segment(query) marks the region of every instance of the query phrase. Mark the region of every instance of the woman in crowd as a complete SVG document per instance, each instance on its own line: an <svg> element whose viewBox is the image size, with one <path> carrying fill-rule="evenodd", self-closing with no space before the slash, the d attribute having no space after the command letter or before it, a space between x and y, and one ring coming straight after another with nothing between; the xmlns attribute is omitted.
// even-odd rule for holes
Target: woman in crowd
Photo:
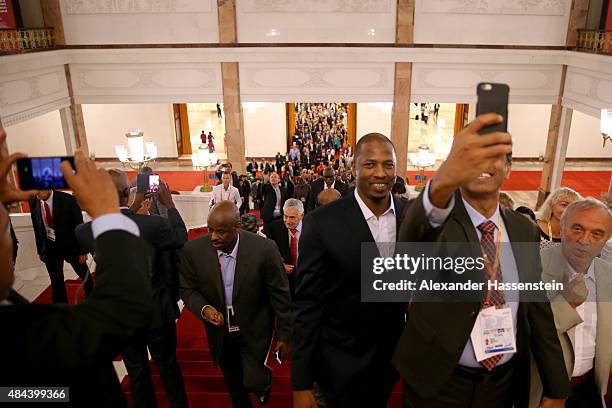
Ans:
<svg viewBox="0 0 612 408"><path fill-rule="evenodd" d="M579 193L567 187L561 187L550 194L543 204L538 213L537 224L540 230L541 239L540 244L540 249L558 245L560 242L560 220L563 213L568 205L577 200L582 198Z"/></svg>

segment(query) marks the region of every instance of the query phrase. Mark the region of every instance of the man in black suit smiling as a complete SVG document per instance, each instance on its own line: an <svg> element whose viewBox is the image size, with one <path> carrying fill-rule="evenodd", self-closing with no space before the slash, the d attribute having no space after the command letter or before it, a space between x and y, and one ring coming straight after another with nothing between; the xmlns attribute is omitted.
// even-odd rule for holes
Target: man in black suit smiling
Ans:
<svg viewBox="0 0 612 408"><path fill-rule="evenodd" d="M371 132L359 140L355 154L357 185L355 192L315 210L305 217L301 233L296 285L293 305L292 366L292 382L295 408L313 408L317 407L313 391L314 383L318 384L320 394L328 407L373 408L385 407L393 386L398 377L391 363L391 357L404 323L405 305L392 303L361 303L361 248L363 242L389 243L396 240L404 205L390 194L396 175L396 153L392 142L383 135Z"/></svg>

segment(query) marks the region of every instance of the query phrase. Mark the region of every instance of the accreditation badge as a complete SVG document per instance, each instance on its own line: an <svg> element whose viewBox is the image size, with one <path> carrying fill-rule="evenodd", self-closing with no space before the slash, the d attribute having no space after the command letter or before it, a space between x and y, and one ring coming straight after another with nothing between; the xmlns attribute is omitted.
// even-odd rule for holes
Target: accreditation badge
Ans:
<svg viewBox="0 0 612 408"><path fill-rule="evenodd" d="M481 361L500 354L516 353L516 339L512 311L510 307L497 308L493 306L481 310L477 318L471 333L471 338L477 361Z"/></svg>

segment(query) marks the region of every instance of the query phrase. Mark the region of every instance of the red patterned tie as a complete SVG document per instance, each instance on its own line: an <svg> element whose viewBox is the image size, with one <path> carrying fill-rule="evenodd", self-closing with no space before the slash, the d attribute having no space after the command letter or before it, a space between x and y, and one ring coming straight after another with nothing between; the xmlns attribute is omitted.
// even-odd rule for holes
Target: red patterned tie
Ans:
<svg viewBox="0 0 612 408"><path fill-rule="evenodd" d="M47 225L47 227L52 228L54 228L53 217L51 213L50 209L46 201L43 201L45 221Z"/></svg>
<svg viewBox="0 0 612 408"><path fill-rule="evenodd" d="M495 265L496 261L496 245L494 237L494 233L496 229L496 225L491 221L486 221L477 226L482 235L481 240L481 247L486 257L485 262L488 280L502 282L502 277L500 267ZM505 303L503 291L492 291L488 302L483 302L482 307L487 307L494 306L499 307ZM480 363L486 370L490 371L494 369L504 355L500 354L481 361ZM489 293L486 291L485 296Z"/></svg>
<svg viewBox="0 0 612 408"><path fill-rule="evenodd" d="M297 266L297 261L298 251L297 253L298 248L297 231L296 229L292 229L291 231L290 229L291 236L290 243L291 263L294 267L294 272L295 274L295 269Z"/></svg>

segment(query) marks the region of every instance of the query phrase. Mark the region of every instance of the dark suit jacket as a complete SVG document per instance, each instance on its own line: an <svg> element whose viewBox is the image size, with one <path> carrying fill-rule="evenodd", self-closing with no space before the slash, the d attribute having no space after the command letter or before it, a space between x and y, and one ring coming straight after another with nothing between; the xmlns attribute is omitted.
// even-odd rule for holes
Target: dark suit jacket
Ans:
<svg viewBox="0 0 612 408"><path fill-rule="evenodd" d="M0 320L3 326L3 333L0 337L0 356L3 365L0 374L0 383L4 386L70 386L70 402L62 406L70 407L127 407L123 392L111 361L124 349L129 339L135 332L148 326L151 312L151 293L147 279L152 251L144 241L124 231L110 231L99 236L95 242L97 253L96 286L85 302L75 307L24 304L0 307Z"/></svg>
<svg viewBox="0 0 612 408"><path fill-rule="evenodd" d="M19 242L9 217L9 221L10 235L13 246L13 253L12 255L13 263L15 263L18 255L18 246Z"/></svg>
<svg viewBox="0 0 612 408"><path fill-rule="evenodd" d="M416 302L411 305L409 317L393 359L393 363L412 389L424 398L434 396L452 375L468 339L481 306L479 302L461 303L457 302L421 303ZM530 381L529 376L529 353L533 354L544 383L545 396L552 398L566 398L570 392L562 353L549 303L543 302L520 302L517 320L516 390L514 407L527 407ZM463 242L480 243L477 234L458 192L455 196L455 206L445 223L439 228L433 228L426 215L421 195L408 206L398 240L408 242ZM511 211L502 210L502 216L511 242L539 242L539 234L534 224L525 218ZM534 244L532 254L519 253L517 248L513 243L513 251L520 281L540 280L541 266L538 247Z"/></svg>
<svg viewBox="0 0 612 408"><path fill-rule="evenodd" d="M153 295L153 314L150 328L160 328L165 324L173 322L181 315L177 305L179 285L178 278L180 257L177 252L188 240L186 227L178 211L171 207L168 211L168 218L135 214L128 210L123 209L122 213L130 218L138 225L140 232L140 237L155 249L150 279ZM78 227L76 231L76 235L79 242L88 252L94 254L95 250L90 221ZM97 254L95 256L97 262Z"/></svg>
<svg viewBox="0 0 612 408"><path fill-rule="evenodd" d="M283 262L287 264L291 264L291 255L289 238L288 234L289 234L287 227L285 225L284 221L282 219L273 221L270 225L270 231L271 235L267 237L272 239L276 244L283 259Z"/></svg>
<svg viewBox="0 0 612 408"><path fill-rule="evenodd" d="M391 357L404 325L405 303L361 303L361 242L375 242L354 195L350 194L311 212L304 218L299 244L299 258L295 294L293 300L292 369L292 385L295 390L311 389L315 381L335 395L340 395L357 390L367 393L378 367L391 367ZM394 199L398 232L404 205L399 201Z"/></svg>
<svg viewBox="0 0 612 408"><path fill-rule="evenodd" d="M245 231L240 231L240 237L236 263L232 301L237 321L248 350L257 362L263 362L267 355L275 325L278 339L288 342L290 331L290 297L287 277L275 244L270 240ZM225 303L221 277L218 265L217 251L212 247L209 236L204 236L189 242L184 246L181 279L181 297L190 311L201 319L202 308L206 305L210 305L225 315ZM214 362L219 362L223 340L227 327L216 327L204 321L207 337Z"/></svg>
<svg viewBox="0 0 612 408"><path fill-rule="evenodd" d="M324 179L321 178L316 180L311 183L311 189L310 194L308 200L306 211L311 211L316 208L316 204L318 195L324 188ZM336 179L334 187L342 196L346 196L348 192L348 186L344 183Z"/></svg>
<svg viewBox="0 0 612 408"><path fill-rule="evenodd" d="M263 205L261 209L261 217L264 222L269 222L273 220L273 215L277 200L276 192L270 183L262 184L262 193ZM280 205L281 209L281 216L283 213L283 206L287 198L287 192L285 188L279 183L279 187L281 194L281 201Z"/></svg>
<svg viewBox="0 0 612 408"><path fill-rule="evenodd" d="M53 203L52 214L55 228L56 242L56 248L63 256L74 257L85 254L88 252L78 245L75 235L75 230L77 226L83 223L83 219L81 210L77 203L76 198L70 194L54 190L53 193ZM33 228L35 236L38 255L45 255L47 248L46 230L41 209L41 204L39 198L33 198L29 203Z"/></svg>

